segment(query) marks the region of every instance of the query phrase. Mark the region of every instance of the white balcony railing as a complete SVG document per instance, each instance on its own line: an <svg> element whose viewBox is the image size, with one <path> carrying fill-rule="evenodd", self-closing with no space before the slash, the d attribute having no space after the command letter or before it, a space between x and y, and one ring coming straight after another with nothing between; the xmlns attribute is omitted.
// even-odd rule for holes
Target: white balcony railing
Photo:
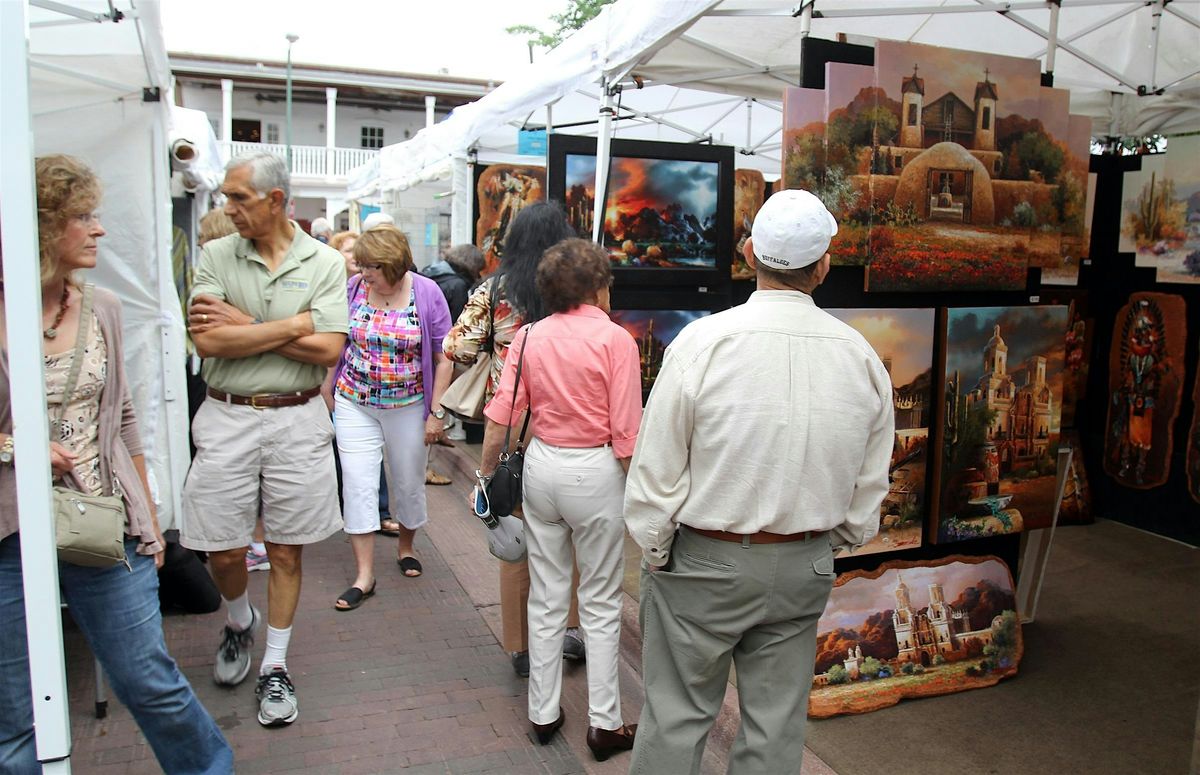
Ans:
<svg viewBox="0 0 1200 775"><path fill-rule="evenodd" d="M374 149L342 148L329 148L322 146L292 145L292 155L291 172L293 176L308 178L319 178L334 181L345 182L351 170L368 162L380 152ZM286 145L276 144L242 142L222 143L222 149L226 161L234 155L255 151L265 151L286 158Z"/></svg>

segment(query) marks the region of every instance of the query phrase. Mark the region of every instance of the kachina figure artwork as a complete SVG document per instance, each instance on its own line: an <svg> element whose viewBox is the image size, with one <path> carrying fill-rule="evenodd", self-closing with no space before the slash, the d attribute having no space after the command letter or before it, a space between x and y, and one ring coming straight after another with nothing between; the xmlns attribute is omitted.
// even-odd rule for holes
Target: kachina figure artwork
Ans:
<svg viewBox="0 0 1200 775"><path fill-rule="evenodd" d="M719 164L714 161L658 159L614 156L608 179L608 193L601 239L615 267L647 267L712 268L716 267ZM568 154L565 161L565 187L568 219L580 234L590 238L594 215L596 161L594 155Z"/></svg>
<svg viewBox="0 0 1200 775"><path fill-rule="evenodd" d="M1069 312L1066 306L1024 307L954 308L946 310L944 372L945 396L941 478L936 541L949 542L1050 526L1053 516L1064 376L1064 344Z"/></svg>
<svg viewBox="0 0 1200 775"><path fill-rule="evenodd" d="M1125 486L1146 490L1165 483L1169 476L1174 423L1179 411L1183 387L1184 350L1186 343L1186 306L1183 298L1175 295L1154 293L1134 293L1118 313L1115 321L1109 363L1109 398L1104 463L1106 473Z"/></svg>
<svg viewBox="0 0 1200 775"><path fill-rule="evenodd" d="M1141 170L1125 173L1123 184L1123 203L1119 250L1136 253L1135 265L1156 268L1156 281L1162 283L1200 283L1200 136L1169 138L1165 154L1143 155Z"/></svg>
<svg viewBox="0 0 1200 775"><path fill-rule="evenodd" d="M828 313L848 324L864 336L881 358L892 379L896 430L889 474L889 491L881 504L879 530L876 536L853 554L875 553L915 548L921 545L927 509L927 462L930 421L933 408L932 379L935 309L826 309ZM848 556L844 549L839 556Z"/></svg>
<svg viewBox="0 0 1200 775"><path fill-rule="evenodd" d="M476 191L479 213L476 225L476 244L485 255L485 275L493 272L498 266L503 253L504 239L513 220L524 206L545 198L545 168L536 166L492 165L483 169L477 180Z"/></svg>
<svg viewBox="0 0 1200 775"><path fill-rule="evenodd" d="M643 391L650 391L661 368L666 349L686 325L711 313L705 311L683 310L613 310L610 314L611 319L631 334L638 345L641 370L641 382Z"/></svg>
<svg viewBox="0 0 1200 775"><path fill-rule="evenodd" d="M1189 492L1195 501L1200 502L1200 369L1198 367L1193 390L1193 419L1188 439L1188 448L1186 458L1186 465Z"/></svg>
<svg viewBox="0 0 1200 775"><path fill-rule="evenodd" d="M868 712L892 705L903 699L945 694L985 687L1016 674L1023 651L1022 633L1016 612L1013 579L1006 565L996 557L957 555L928 563L892 560L871 571L855 571L839 576L818 626L815 672L809 703L809 717L823 718L843 714Z"/></svg>

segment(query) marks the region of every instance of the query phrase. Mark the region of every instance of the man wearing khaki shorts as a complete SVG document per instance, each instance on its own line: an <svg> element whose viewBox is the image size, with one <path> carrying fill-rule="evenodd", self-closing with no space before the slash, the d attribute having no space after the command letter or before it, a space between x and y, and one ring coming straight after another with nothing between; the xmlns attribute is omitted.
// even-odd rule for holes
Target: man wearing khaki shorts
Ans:
<svg viewBox="0 0 1200 775"><path fill-rule="evenodd" d="M250 669L250 650L262 616L248 601L245 556L258 515L262 517L271 569L268 587L267 640L256 689L259 722L267 727L291 723L299 715L295 691L287 671L286 656L301 585L302 546L319 541L341 529L332 446L333 427L318 390L328 368L337 363L348 331L344 262L339 253L306 235L287 215L290 181L283 160L258 151L233 158L227 166L222 191L227 198L225 209L239 232L205 245L196 271L188 317L189 330L201 357L208 394L193 422L193 439L197 450L184 489L181 541L187 548L208 551L214 579L227 605L227 621L213 671L217 684L232 686L244 680Z"/></svg>

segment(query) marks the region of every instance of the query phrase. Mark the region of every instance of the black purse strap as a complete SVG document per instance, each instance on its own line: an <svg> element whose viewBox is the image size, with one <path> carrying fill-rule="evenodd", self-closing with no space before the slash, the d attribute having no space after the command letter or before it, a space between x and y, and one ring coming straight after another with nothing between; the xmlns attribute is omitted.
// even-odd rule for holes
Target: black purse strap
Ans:
<svg viewBox="0 0 1200 775"><path fill-rule="evenodd" d="M51 422L51 440L56 440L60 437L61 427L69 403L77 385L87 342L87 334L90 324L94 286L86 283L82 292L82 302L75 343L70 366L57 416ZM85 487L77 472L73 469L62 477L65 482L70 482L75 485L75 489L83 491Z"/></svg>
<svg viewBox="0 0 1200 775"><path fill-rule="evenodd" d="M515 413L516 394L519 388L523 367L523 363L529 336L535 323L531 323L527 329L522 344L522 351L519 357L514 383L512 405L510 409L510 420L505 433L504 447L499 457L502 462L508 459L512 425ZM532 403L530 399L525 418L517 442L517 450L522 447L528 427L531 415Z"/></svg>

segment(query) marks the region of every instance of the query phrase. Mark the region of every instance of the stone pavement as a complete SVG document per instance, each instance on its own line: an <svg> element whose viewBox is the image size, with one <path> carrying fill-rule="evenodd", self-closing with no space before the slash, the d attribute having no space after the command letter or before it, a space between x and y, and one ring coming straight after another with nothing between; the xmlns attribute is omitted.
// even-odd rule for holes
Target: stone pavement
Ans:
<svg viewBox="0 0 1200 775"><path fill-rule="evenodd" d="M416 542L425 572L419 579L404 578L395 564L395 540L380 536L376 546L378 593L355 612L335 612L333 602L353 579L351 549L340 533L305 551L303 588L288 664L300 700L300 717L289 727L268 730L257 724L253 679L231 690L213 685L211 670L224 615L170 615L164 618L168 647L233 746L239 773L602 773L625 773L630 755L621 753L602 764L595 761L584 744L587 722L585 667L565 666L563 702L567 721L550 746L538 746L529 733L524 680L516 677L498 644L499 606L496 561L487 554L484 533L465 507L473 463L467 450L436 449L433 467L454 477L452 486L427 488L430 524ZM114 699L104 720L93 718L93 661L78 632L67 620L66 629L74 772L103 774L159 772L154 757L127 711ZM636 722L642 700L636 602L627 595L623 623L621 677L625 720ZM736 693L732 686L710 739L703 772L723 772L737 722ZM250 594L255 605L265 608L267 572L251 573ZM810 751L802 775L834 775ZM253 649L255 669L261 657L264 634Z"/></svg>

